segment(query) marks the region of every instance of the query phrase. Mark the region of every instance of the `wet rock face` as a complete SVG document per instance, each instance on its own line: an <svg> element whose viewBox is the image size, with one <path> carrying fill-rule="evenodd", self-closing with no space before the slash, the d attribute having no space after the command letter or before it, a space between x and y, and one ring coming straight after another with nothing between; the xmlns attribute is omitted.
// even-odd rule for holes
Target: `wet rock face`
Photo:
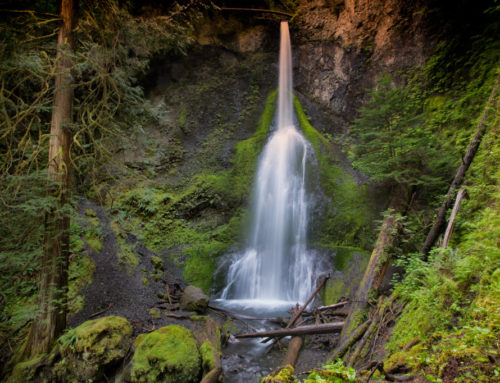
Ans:
<svg viewBox="0 0 500 383"><path fill-rule="evenodd" d="M297 18L294 23L296 74L296 89L328 108L344 120L346 126L355 116L356 111L362 103L366 94L366 89L373 86L377 77L386 72L395 73L400 70L423 64L433 44L425 29L425 1L408 4L400 0L315 0L301 1Z"/></svg>
<svg viewBox="0 0 500 383"><path fill-rule="evenodd" d="M366 89L373 87L377 78L385 72L392 73L395 81L400 83L399 71L423 64L433 47L433 39L428 27L428 17L433 0L419 0L410 2L403 0L301 0L296 15L291 22L291 31L294 56L294 86L297 91L328 110L337 125L329 128L331 133L344 132L355 117L357 111L366 98ZM278 50L279 32L279 19L261 14L253 15L234 12L208 16L200 23L195 37L198 45L223 47L227 54L221 61L231 64L235 54Z"/></svg>

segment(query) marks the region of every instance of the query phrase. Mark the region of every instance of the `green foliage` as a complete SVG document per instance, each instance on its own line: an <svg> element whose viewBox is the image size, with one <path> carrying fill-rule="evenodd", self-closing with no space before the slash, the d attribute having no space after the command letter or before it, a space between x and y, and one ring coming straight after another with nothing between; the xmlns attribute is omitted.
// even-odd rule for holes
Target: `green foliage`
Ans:
<svg viewBox="0 0 500 383"><path fill-rule="evenodd" d="M261 379L260 383L293 383L300 381L294 377L294 367L289 365L277 371L276 371Z"/></svg>
<svg viewBox="0 0 500 383"><path fill-rule="evenodd" d="M102 249L103 245L103 241L102 236L99 229L94 227L89 227L85 235L85 239L87 243L95 252L99 253Z"/></svg>
<svg viewBox="0 0 500 383"><path fill-rule="evenodd" d="M335 362L331 361L322 366L321 370L311 372L308 377L304 381L304 383L335 383L356 382L356 372L353 367L349 367L344 365L342 360L339 359Z"/></svg>
<svg viewBox="0 0 500 383"><path fill-rule="evenodd" d="M431 130L426 128L421 97L421 90L413 83L405 87L395 87L392 83L392 79L388 74L379 79L376 87L370 93L370 99L360 111L360 115L355 121L350 130L353 143L351 158L354 166L368 175L375 181L387 183L392 186L401 185L406 188L422 185L430 186L434 185L442 186L443 179L437 175L442 168L439 164L447 154L436 143Z"/></svg>
<svg viewBox="0 0 500 383"><path fill-rule="evenodd" d="M58 190L61 185L49 183L45 170L48 159L49 132L55 86L57 34L60 22L57 12L57 1L32 2L33 9L19 12L12 12L7 9L0 19L0 111L0 205L0 263L2 271L0 278L0 356L6 357L11 353L6 340L14 334L19 338L26 334L27 324L34 314L38 275L43 247L43 221L46 213L58 209L57 198L48 195L47 190ZM97 169L107 160L118 136L131 135L156 118L154 110L145 100L138 78L147 70L151 57L161 53L183 53L192 40L193 24L205 2L185 2L177 8L175 3L168 17L134 18L114 0L107 0L89 8L87 2L79 9L78 26L75 30L75 48L72 53L74 88L72 135L72 162L78 190L86 193L95 182ZM85 254L83 237L96 252L102 249L102 238L96 217L90 217L91 224L82 232L75 234L72 225L69 282L69 306L74 313L84 302L76 293L83 285L81 280L90 278L93 267ZM133 251L127 248L124 258L133 263ZM67 206L64 210L75 219L77 215Z"/></svg>
<svg viewBox="0 0 500 383"><path fill-rule="evenodd" d="M406 309L400 318L386 347L390 355L387 364L392 365L404 360L415 369L424 369L436 382L449 374L448 366L458 362L458 369L455 373L459 381L490 381L498 373L488 360L499 354L497 339L500 335L499 317L500 297L499 272L500 260L499 241L500 221L498 214L500 203L500 193L498 189L499 172L498 168L500 148L494 129L485 136L470 170L467 187L469 199L463 202L458 215L453 244L455 248L439 249L434 251L429 262L423 262L415 253L400 259L399 263L407 271L404 279L395 290L407 303Z"/></svg>

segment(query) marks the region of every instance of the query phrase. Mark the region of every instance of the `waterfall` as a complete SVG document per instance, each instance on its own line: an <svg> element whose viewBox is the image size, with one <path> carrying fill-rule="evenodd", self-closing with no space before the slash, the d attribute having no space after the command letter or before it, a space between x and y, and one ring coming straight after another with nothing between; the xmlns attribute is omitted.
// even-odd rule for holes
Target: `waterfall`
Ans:
<svg viewBox="0 0 500 383"><path fill-rule="evenodd" d="M251 228L245 250L236 256L228 271L227 284L221 295L221 299L304 302L313 289L314 262L310 259L306 248L308 217L308 206L306 192L306 161L311 147L295 126L292 93L292 61L290 37L288 24L285 20L281 25L281 36L279 66L279 80L277 125L260 155L254 191L254 199Z"/></svg>

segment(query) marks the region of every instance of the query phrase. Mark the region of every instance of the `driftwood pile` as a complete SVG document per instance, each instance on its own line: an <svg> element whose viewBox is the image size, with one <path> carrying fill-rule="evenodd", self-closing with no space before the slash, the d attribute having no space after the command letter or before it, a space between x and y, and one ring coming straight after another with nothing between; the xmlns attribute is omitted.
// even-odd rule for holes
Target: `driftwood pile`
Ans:
<svg viewBox="0 0 500 383"><path fill-rule="evenodd" d="M288 349L282 365L283 367L289 365L294 366L303 344L303 336L333 333L340 333L344 328L349 311L346 307L351 302L344 300L335 304L326 306L320 306L313 309L307 310L308 306L323 287L329 278L326 277L303 306L298 305L290 311L293 317L286 323L282 318L264 318L285 327L281 329L246 333L235 335L235 338L263 338L262 343L272 342L271 347L281 338L287 336L293 336L288 345ZM376 306L367 320L358 326L345 338L340 340L330 359L344 358L346 364L352 366L365 359L371 360L378 337L400 313L403 307L398 304L394 305L395 297L380 297ZM242 321L263 320L263 318L257 318L235 313L209 305L214 310L221 312L225 315ZM392 375L394 371L384 371L386 377L393 381L407 381L412 377ZM382 370L383 366L376 361L368 364L361 370L372 370L369 379L375 370Z"/></svg>
<svg viewBox="0 0 500 383"><path fill-rule="evenodd" d="M345 324L341 319L347 316L347 312L338 311L349 302L345 301L332 305L326 306L321 306L309 311L306 309L318 293L324 286L329 278L329 275L321 282L302 307L298 303L295 308L291 310L292 317L286 324L284 329L264 331L240 334L235 336L237 338L264 338L261 343L266 343L272 341L271 345L275 344L280 338L287 336L293 336L288 345L288 351L284 361L283 365L294 365L296 361L303 343L302 336L340 332ZM226 312L225 314L242 321L257 319L245 316L210 306L213 309ZM276 323L283 321L278 318L272 319Z"/></svg>

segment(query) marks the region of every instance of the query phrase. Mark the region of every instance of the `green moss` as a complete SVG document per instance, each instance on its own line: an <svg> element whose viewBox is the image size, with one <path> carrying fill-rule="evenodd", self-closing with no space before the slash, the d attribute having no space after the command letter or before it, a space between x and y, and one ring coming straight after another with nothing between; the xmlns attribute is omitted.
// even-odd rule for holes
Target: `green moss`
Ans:
<svg viewBox="0 0 500 383"><path fill-rule="evenodd" d="M223 334L225 338L227 338L232 334L236 333L238 330L238 329L234 324L231 319L232 318L228 318L224 323L222 326L222 334Z"/></svg>
<svg viewBox="0 0 500 383"><path fill-rule="evenodd" d="M206 315L202 315L194 314L196 315L191 315L191 320L201 322L205 322L207 320L207 316Z"/></svg>
<svg viewBox="0 0 500 383"><path fill-rule="evenodd" d="M188 255L183 274L184 278L188 283L201 288L208 294L212 285L212 279L216 266L216 259L225 252L228 246L226 243L213 240L203 245L191 246L183 251L183 254Z"/></svg>
<svg viewBox="0 0 500 383"><path fill-rule="evenodd" d="M324 305L333 304L337 302L338 302L339 298L343 296L344 286L344 285L343 281L337 280L330 281L330 279L325 287L324 294Z"/></svg>
<svg viewBox="0 0 500 383"><path fill-rule="evenodd" d="M154 268L160 270L164 270L164 263L162 259L156 256L151 256L150 260Z"/></svg>
<svg viewBox="0 0 500 383"><path fill-rule="evenodd" d="M335 267L332 274L325 287L325 291L322 296L323 304L327 305L337 303L341 297L347 297L353 299L353 295L357 291L370 257L370 254L360 249L348 247L329 245L323 245L320 247L329 250L332 248L336 249L333 258L333 263Z"/></svg>
<svg viewBox="0 0 500 383"><path fill-rule="evenodd" d="M140 257L135 248L135 244L131 244L119 239L118 241L119 247L117 255L121 263L129 266L132 270L136 269L140 262Z"/></svg>
<svg viewBox="0 0 500 383"><path fill-rule="evenodd" d="M118 247L117 252L117 256L121 264L127 266L132 270L136 269L140 262L140 257L135 248L135 244L128 242L128 237L125 231L122 227L118 218L115 218L111 223L111 227L115 235L117 241Z"/></svg>
<svg viewBox="0 0 500 383"><path fill-rule="evenodd" d="M94 210L93 210L89 208L87 210L86 208L85 214L87 221L94 227L98 227L100 223L100 221L97 215Z"/></svg>
<svg viewBox="0 0 500 383"><path fill-rule="evenodd" d="M10 376L7 378L6 383L22 383L34 380L37 376L37 370L46 356L44 353L33 358L15 365Z"/></svg>
<svg viewBox="0 0 500 383"><path fill-rule="evenodd" d="M358 309L352 313L350 318L349 327L342 330L342 334L350 334L365 321L368 315L368 310L366 309Z"/></svg>
<svg viewBox="0 0 500 383"><path fill-rule="evenodd" d="M202 366L204 373L208 373L211 370L216 367L216 359L218 351L214 347L211 342L207 340L200 346L200 353L202 362Z"/></svg>
<svg viewBox="0 0 500 383"><path fill-rule="evenodd" d="M116 316L109 316L101 318L87 321L75 328L69 331L58 340L64 349L68 347L77 352L91 352L97 355L105 355L110 348L120 343L123 338L128 338L132 333L132 326L125 318ZM106 337L101 337L104 333Z"/></svg>
<svg viewBox="0 0 500 383"><path fill-rule="evenodd" d="M270 127L274 117L276 100L277 96L277 90L269 94L264 111L259 121L257 129L253 136L243 141L238 142L235 146L235 153L232 159L233 168L230 172L230 176L227 180L227 185L232 191L232 197L240 203L247 199L257 167L257 159L267 139Z"/></svg>
<svg viewBox="0 0 500 383"><path fill-rule="evenodd" d="M132 361L131 377L133 382L151 382L184 383L198 382L200 377L201 367L200 355L194 338L189 330L183 327L176 325L170 325L138 338L136 342L136 349Z"/></svg>
<svg viewBox="0 0 500 383"><path fill-rule="evenodd" d="M160 316L160 310L156 308L153 308L149 310L149 314L156 319L158 319Z"/></svg>
<svg viewBox="0 0 500 383"><path fill-rule="evenodd" d="M300 128L306 138L312 144L319 167L319 177L323 191L330 201L329 208L317 223L318 230L315 231L312 241L315 245L325 244L327 243L336 246L354 246L369 249L373 240L372 224L376 213L372 201L369 197L365 186L358 185L352 177L341 169L339 162L335 157L330 142L311 125L298 99L294 97L294 104Z"/></svg>
<svg viewBox="0 0 500 383"><path fill-rule="evenodd" d="M98 253L102 250L103 246L103 242L102 238L99 233L93 232L94 231L90 232L86 232L85 239L87 243L94 251Z"/></svg>
<svg viewBox="0 0 500 383"><path fill-rule="evenodd" d="M333 259L333 263L336 270L340 271L344 271L348 265L352 257L356 253L365 253L362 249L354 247L346 246L333 246L333 250L335 251L335 255Z"/></svg>
<svg viewBox="0 0 500 383"><path fill-rule="evenodd" d="M84 302L84 298L77 294L83 287L91 283L93 274L95 270L95 264L87 254L79 254L72 257L69 262L68 283L68 298L69 312L73 314L79 311L83 306Z"/></svg>
<svg viewBox="0 0 500 383"><path fill-rule="evenodd" d="M287 366L285 367L272 373L265 377L261 379L260 383L293 383L297 381L293 374L294 374L294 370L293 366Z"/></svg>
<svg viewBox="0 0 500 383"><path fill-rule="evenodd" d="M60 381L78 382L83 381L100 381L110 366L114 366L124 358L130 346L130 337L132 333L132 326L124 317L109 316L85 322L79 326L68 331L58 339L58 342L51 355L55 363L50 369L52 374ZM59 353L62 359L58 358Z"/></svg>

